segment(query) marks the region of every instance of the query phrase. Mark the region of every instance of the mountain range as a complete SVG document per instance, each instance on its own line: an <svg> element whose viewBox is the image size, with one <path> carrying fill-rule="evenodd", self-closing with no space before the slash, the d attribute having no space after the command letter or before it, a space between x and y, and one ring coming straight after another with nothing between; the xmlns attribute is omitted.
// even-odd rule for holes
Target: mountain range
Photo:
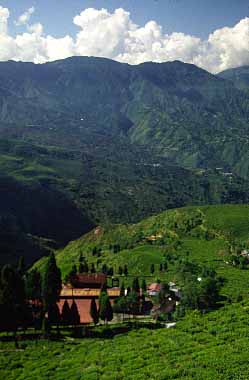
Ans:
<svg viewBox="0 0 249 380"><path fill-rule="evenodd" d="M249 128L249 66L227 71L215 76L195 66L177 61L159 64L149 63L133 66L101 58L83 57L74 57L40 65L12 61L0 63L0 152L1 190L0 215L14 237L19 229L31 247L26 256L28 262L32 262L36 256L42 255L52 246L60 246L88 231L99 223L132 223L163 210L190 204L221 203L247 203L249 196L249 162L248 158ZM17 247L12 242L2 239L0 262L15 260Z"/></svg>

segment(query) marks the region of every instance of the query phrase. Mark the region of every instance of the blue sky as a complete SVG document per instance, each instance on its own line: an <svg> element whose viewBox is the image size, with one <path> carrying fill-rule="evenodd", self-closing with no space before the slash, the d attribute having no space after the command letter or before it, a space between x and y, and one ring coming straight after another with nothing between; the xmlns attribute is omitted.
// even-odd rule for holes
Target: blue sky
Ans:
<svg viewBox="0 0 249 380"><path fill-rule="evenodd" d="M28 8L33 6L37 9L32 19L42 23L46 32L55 36L61 36L68 33L74 33L76 29L72 22L73 17L84 9L89 7L98 8L105 8L111 11L117 8L121 7L130 12L134 22L140 25L145 23L151 19L155 20L164 27L165 32L170 33L176 31L206 38L208 34L217 29L226 26L232 26L245 17L249 15L249 0L58 0L1 0L0 5L8 7L11 11L11 20L15 19ZM13 25L10 24L10 32L14 33Z"/></svg>
<svg viewBox="0 0 249 380"><path fill-rule="evenodd" d="M137 64L147 61L163 62L177 60L194 64L214 73L230 68L249 64L249 0L56 0L0 0L0 61L11 59L39 63L61 59L76 55L104 57L131 64Z"/></svg>

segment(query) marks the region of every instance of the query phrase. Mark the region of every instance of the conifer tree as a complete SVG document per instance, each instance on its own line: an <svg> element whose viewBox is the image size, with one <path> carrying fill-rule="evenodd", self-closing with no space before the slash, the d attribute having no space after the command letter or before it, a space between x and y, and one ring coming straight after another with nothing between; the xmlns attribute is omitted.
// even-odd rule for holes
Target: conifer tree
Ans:
<svg viewBox="0 0 249 380"><path fill-rule="evenodd" d="M101 293L99 300L99 315L100 319L101 319L107 323L107 321L111 321L113 318L113 312L109 297L107 293L103 292Z"/></svg>
<svg viewBox="0 0 249 380"><path fill-rule="evenodd" d="M120 288L120 297L126 296L125 295L125 287L123 281Z"/></svg>
<svg viewBox="0 0 249 380"><path fill-rule="evenodd" d="M25 283L26 295L28 299L36 300L41 299L41 295L42 291L41 287L42 287L41 281L41 277L40 273L37 269L33 269L33 270L27 273L25 277Z"/></svg>
<svg viewBox="0 0 249 380"><path fill-rule="evenodd" d="M70 314L71 324L75 326L80 324L80 316L76 302L73 300L70 310Z"/></svg>
<svg viewBox="0 0 249 380"><path fill-rule="evenodd" d="M81 262L80 261L79 268L79 272L80 274L84 273L84 264Z"/></svg>
<svg viewBox="0 0 249 380"><path fill-rule="evenodd" d="M61 276L61 272L59 268L57 267L55 258L54 253L51 253L46 265L45 272L43 280L42 293L43 297L44 311L48 313L48 319L49 317L49 311L50 313L53 307L59 300L59 298L62 286Z"/></svg>
<svg viewBox="0 0 249 380"><path fill-rule="evenodd" d="M2 329L15 331L18 326L23 326L25 323L25 319L27 316L26 304L25 299L25 288L23 279L20 274L19 271L10 265L5 265L2 269L1 273L1 277L0 300L1 322L0 328Z"/></svg>
<svg viewBox="0 0 249 380"><path fill-rule="evenodd" d="M90 314L93 321L95 325L98 323L99 319L99 314L98 312L96 302L94 297L91 301L90 310Z"/></svg>
<svg viewBox="0 0 249 380"><path fill-rule="evenodd" d="M128 270L127 265L124 265L124 269L123 272L126 277L128 274Z"/></svg>
<svg viewBox="0 0 249 380"><path fill-rule="evenodd" d="M142 283L142 287L141 285L143 292L145 292L147 291L147 287L145 279L143 279Z"/></svg>
<svg viewBox="0 0 249 380"><path fill-rule="evenodd" d="M132 287L132 291L136 293L139 293L140 291L140 287L138 278L137 277L133 279Z"/></svg>
<svg viewBox="0 0 249 380"><path fill-rule="evenodd" d="M154 274L155 270L155 268L154 264L151 264L150 270L151 274Z"/></svg>
<svg viewBox="0 0 249 380"><path fill-rule="evenodd" d="M63 304L61 316L62 322L66 325L70 324L71 322L71 311L68 303L66 299L64 303L65 304Z"/></svg>
<svg viewBox="0 0 249 380"><path fill-rule="evenodd" d="M91 266L91 270L90 270L92 274L96 273L96 271L94 263L92 263Z"/></svg>

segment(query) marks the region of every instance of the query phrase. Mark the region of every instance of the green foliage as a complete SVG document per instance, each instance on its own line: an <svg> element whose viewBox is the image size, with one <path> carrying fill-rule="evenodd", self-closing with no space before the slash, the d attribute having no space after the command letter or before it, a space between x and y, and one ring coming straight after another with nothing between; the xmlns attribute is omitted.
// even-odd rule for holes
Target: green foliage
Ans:
<svg viewBox="0 0 249 380"><path fill-rule="evenodd" d="M98 313L96 302L94 298L91 301L90 310L90 314L93 321L95 325L98 323L99 319L99 311Z"/></svg>
<svg viewBox="0 0 249 380"><path fill-rule="evenodd" d="M1 63L1 87L8 89L2 95L0 110L0 167L2 175L0 179L0 217L13 218L20 231L11 230L12 237L0 236L1 247L0 263L16 262L16 251L24 254L27 265L49 252L38 244L42 237L53 241L53 245L62 245L78 237L100 223L133 223L145 217L167 209L191 204L228 203L248 203L249 186L247 153L248 95L234 86L231 81L222 80L194 66L177 62L161 64L148 63L135 67L100 59L81 57L73 58L47 65L35 65L13 62ZM210 238L210 232L197 226L192 231L192 235ZM124 248L118 241L112 241L112 250L116 252ZM168 243L171 237L165 235L160 238L162 244ZM239 75L243 80L248 69L244 68ZM136 237L141 240L142 234L141 230ZM36 94L35 101L30 94Z"/></svg>
<svg viewBox="0 0 249 380"><path fill-rule="evenodd" d="M41 299L42 293L42 282L40 272L36 269L34 269L29 272L26 273L25 280L25 292L28 299Z"/></svg>
<svg viewBox="0 0 249 380"><path fill-rule="evenodd" d="M113 312L109 297L106 291L102 289L99 299L99 318L106 322L111 321L113 318Z"/></svg>
<svg viewBox="0 0 249 380"><path fill-rule="evenodd" d="M42 290L43 302L44 310L50 312L54 307L54 306L59 299L59 297L61 290L62 286L61 273L60 269L57 267L55 257L53 253L52 252L49 258L48 258L44 273L43 279Z"/></svg>
<svg viewBox="0 0 249 380"><path fill-rule="evenodd" d="M97 379L102 380L120 378L131 380L150 380L179 379L194 380L204 379L209 380L228 380L233 379L248 380L248 357L249 353L248 320L249 307L247 302L242 302L202 315L198 312L189 313L179 321L174 329L161 328L157 329L143 328L135 329L124 334L115 335L115 329L119 329L121 325L108 327L109 332L113 334L113 338L67 339L60 341L31 341L21 342L22 350L13 350L13 343L1 342L0 347L2 354L0 360L0 378L11 380L31 379L44 380L49 376L56 380L61 380L66 378L90 380ZM129 330L128 326L122 325Z"/></svg>

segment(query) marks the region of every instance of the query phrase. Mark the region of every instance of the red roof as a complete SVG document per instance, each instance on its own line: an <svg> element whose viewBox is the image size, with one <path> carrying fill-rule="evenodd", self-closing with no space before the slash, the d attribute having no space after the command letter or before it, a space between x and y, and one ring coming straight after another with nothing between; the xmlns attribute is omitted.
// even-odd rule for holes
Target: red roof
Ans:
<svg viewBox="0 0 249 380"><path fill-rule="evenodd" d="M159 292L161 289L161 284L159 283L153 283L148 286L148 291L151 292Z"/></svg>
<svg viewBox="0 0 249 380"><path fill-rule="evenodd" d="M90 315L90 311L91 299L74 299L75 302L77 306L80 317L80 323L89 323L93 322L91 317ZM57 303L61 314L63 306L65 299L62 299ZM71 307L73 300L71 299L67 299L67 301L69 305L69 307ZM95 299L95 301L98 309L98 299ZM113 304L113 300L110 300L111 304Z"/></svg>
<svg viewBox="0 0 249 380"><path fill-rule="evenodd" d="M103 274L104 273L100 273L98 274L78 274L73 278L72 282L75 288L76 287L85 287L86 284L90 286L97 285L100 287L107 281L107 275Z"/></svg>

